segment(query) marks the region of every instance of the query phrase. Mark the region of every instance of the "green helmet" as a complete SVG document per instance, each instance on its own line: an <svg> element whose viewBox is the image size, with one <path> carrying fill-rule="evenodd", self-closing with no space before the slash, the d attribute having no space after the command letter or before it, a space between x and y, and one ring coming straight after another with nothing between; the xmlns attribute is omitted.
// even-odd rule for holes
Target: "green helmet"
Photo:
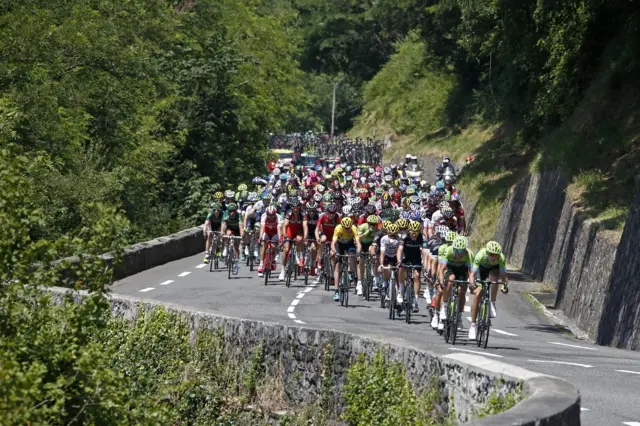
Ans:
<svg viewBox="0 0 640 426"><path fill-rule="evenodd" d="M222 207L221 203L216 202L214 203L213 203L211 207L213 211L214 210L221 210L222 208Z"/></svg>
<svg viewBox="0 0 640 426"><path fill-rule="evenodd" d="M445 241L449 243L451 243L456 239L457 235L458 234L454 231L449 230L446 234Z"/></svg>
<svg viewBox="0 0 640 426"><path fill-rule="evenodd" d="M486 245L486 249L487 253L497 255L501 254L501 248L500 244L495 241L489 241Z"/></svg>
<svg viewBox="0 0 640 426"><path fill-rule="evenodd" d="M230 203L227 207L228 211L236 211L238 207L235 203Z"/></svg>
<svg viewBox="0 0 640 426"><path fill-rule="evenodd" d="M466 237L461 236L457 236L453 242L452 247L456 250L464 250L468 248L468 241Z"/></svg>

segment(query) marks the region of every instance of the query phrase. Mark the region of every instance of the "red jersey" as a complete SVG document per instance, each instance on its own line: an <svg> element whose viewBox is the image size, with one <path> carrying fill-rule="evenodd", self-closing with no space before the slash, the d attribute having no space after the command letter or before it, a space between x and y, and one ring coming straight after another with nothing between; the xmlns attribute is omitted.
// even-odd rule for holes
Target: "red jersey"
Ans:
<svg viewBox="0 0 640 426"><path fill-rule="evenodd" d="M334 231L336 226L340 223L341 218L337 213L332 221L326 213L322 213L318 219L317 226L323 234L327 236L328 241L332 241Z"/></svg>

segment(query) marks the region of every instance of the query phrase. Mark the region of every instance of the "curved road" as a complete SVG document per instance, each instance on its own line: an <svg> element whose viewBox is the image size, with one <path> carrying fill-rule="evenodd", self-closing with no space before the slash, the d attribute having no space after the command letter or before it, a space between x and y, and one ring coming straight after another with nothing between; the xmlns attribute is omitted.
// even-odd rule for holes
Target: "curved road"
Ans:
<svg viewBox="0 0 640 426"><path fill-rule="evenodd" d="M506 295L499 294L497 305L498 317L494 320L488 348L485 350L466 340L470 313L464 315L465 328L454 346L445 344L444 339L430 328L428 315L423 311L412 316L412 324L406 324L402 319L388 320L387 311L381 309L376 295L369 303L351 293L349 309L338 306L332 301L330 292L311 284L305 288L303 281L294 282L289 289L274 278L268 286L246 267L241 266L238 277L228 280L226 271L209 272L209 266L201 264L202 255L198 254L129 277L114 284L112 290L116 293L169 302L215 312L222 315L294 325L305 324L312 327L337 329L390 341L397 337L410 341L414 346L428 349L438 354L465 353L478 353L487 357L534 371L563 378L577 386L582 396L582 425L617 425L640 426L640 353L598 346L574 338L555 326L526 300L520 289L532 284L517 273L510 273L510 293ZM419 306L424 309L424 298Z"/></svg>

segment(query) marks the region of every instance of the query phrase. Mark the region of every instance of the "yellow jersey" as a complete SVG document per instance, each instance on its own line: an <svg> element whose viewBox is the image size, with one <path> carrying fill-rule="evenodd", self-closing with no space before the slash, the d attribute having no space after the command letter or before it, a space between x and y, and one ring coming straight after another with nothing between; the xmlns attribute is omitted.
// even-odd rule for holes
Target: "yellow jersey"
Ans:
<svg viewBox="0 0 640 426"><path fill-rule="evenodd" d="M341 243L347 243L358 240L358 236L356 227L353 224L350 229L343 228L341 224L338 224L334 230L333 239L334 242L337 241Z"/></svg>

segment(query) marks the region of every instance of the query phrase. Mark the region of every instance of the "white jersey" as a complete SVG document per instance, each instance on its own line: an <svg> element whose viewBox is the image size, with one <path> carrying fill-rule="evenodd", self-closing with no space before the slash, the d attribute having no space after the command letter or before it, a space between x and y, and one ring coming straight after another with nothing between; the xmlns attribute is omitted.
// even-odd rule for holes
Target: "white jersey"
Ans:
<svg viewBox="0 0 640 426"><path fill-rule="evenodd" d="M399 237L391 239L389 235L385 235L381 240L381 252L387 257L395 257L397 253L397 249L401 241Z"/></svg>
<svg viewBox="0 0 640 426"><path fill-rule="evenodd" d="M431 220L432 224L434 224L443 219L443 216L440 210L437 210L437 211L433 213Z"/></svg>

